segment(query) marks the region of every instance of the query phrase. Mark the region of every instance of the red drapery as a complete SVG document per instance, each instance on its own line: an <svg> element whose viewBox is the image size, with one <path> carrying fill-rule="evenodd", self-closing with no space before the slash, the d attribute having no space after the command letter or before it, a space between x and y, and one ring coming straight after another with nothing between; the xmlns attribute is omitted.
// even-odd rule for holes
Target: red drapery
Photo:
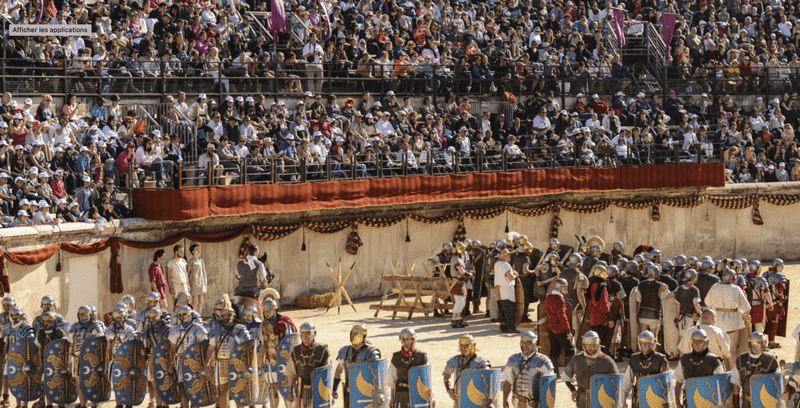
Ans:
<svg viewBox="0 0 800 408"><path fill-rule="evenodd" d="M216 216L227 216L257 213L272 213L401 204L501 197L535 196L570 191L598 191L699 186L724 186L723 164L685 164L612 168L571 168L525 171L510 173L490 173L459 175L402 177L387 179L344 180L332 182L291 184L206 187L178 190L150 190L138 189L133 191L134 208L138 215L149 220L180 221Z"/></svg>

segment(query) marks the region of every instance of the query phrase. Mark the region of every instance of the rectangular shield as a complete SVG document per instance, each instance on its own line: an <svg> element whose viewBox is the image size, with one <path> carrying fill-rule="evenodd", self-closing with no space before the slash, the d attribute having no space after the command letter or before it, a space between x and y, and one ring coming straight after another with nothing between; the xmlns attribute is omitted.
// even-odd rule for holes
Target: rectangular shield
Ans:
<svg viewBox="0 0 800 408"><path fill-rule="evenodd" d="M409 369L409 394L410 406L413 408L430 408L432 403L432 385L431 383L432 365L425 365L423 366L417 366Z"/></svg>
<svg viewBox="0 0 800 408"><path fill-rule="evenodd" d="M783 375L779 373L774 374L767 374L753 375L751 378L751 388L752 408L777 408L782 401L783 389Z"/></svg>
<svg viewBox="0 0 800 408"><path fill-rule="evenodd" d="M311 379L312 381L313 403L313 408L330 408L332 404L331 397L331 393L333 373L333 365L330 364L323 367L318 368L313 371Z"/></svg>
<svg viewBox="0 0 800 408"><path fill-rule="evenodd" d="M790 280L787 279L785 283L785 288L783 298L778 301L782 307L784 311L788 314L789 307L788 303L790 298ZM776 335L780 337L787 337L787 324L788 318L784 318L778 319L778 327Z"/></svg>
<svg viewBox="0 0 800 408"><path fill-rule="evenodd" d="M70 344L69 340L64 338L55 340L49 342L45 348L43 366L45 390L49 399L60 405L66 405L71 404L77 400L77 388L75 380L70 370Z"/></svg>
<svg viewBox="0 0 800 408"><path fill-rule="evenodd" d="M228 368L229 378L228 380L231 397L241 406L248 406L253 404L257 401L259 394L259 377L256 365L255 339L251 339L235 346L228 361Z"/></svg>
<svg viewBox="0 0 800 408"><path fill-rule="evenodd" d="M8 383L11 394L18 400L26 402L38 400L43 394L44 390L44 385L42 380L41 363L41 356L35 338L31 337L25 337L18 340L9 347L7 358L7 371Z"/></svg>
<svg viewBox="0 0 800 408"><path fill-rule="evenodd" d="M500 369L466 369L461 374L459 393L460 408L486 408L490 405L497 406L496 399L500 386Z"/></svg>
<svg viewBox="0 0 800 408"><path fill-rule="evenodd" d="M590 395L591 397L590 408L616 408L621 406L621 387L624 376L622 375L611 374L607 375L600 374L592 376L590 383Z"/></svg>
<svg viewBox="0 0 800 408"><path fill-rule="evenodd" d="M542 376L540 379L540 390L539 395L541 408L555 408L556 400L556 385L557 377L554 375L550 375L548 376Z"/></svg>
<svg viewBox="0 0 800 408"><path fill-rule="evenodd" d="M672 370L668 372L639 378L637 385L638 391L639 408L662 408L674 406L674 397L672 378Z"/></svg>
<svg viewBox="0 0 800 408"><path fill-rule="evenodd" d="M687 401L687 408L700 408L720 406L723 405L730 406L732 394L731 373L726 374L688 379L685 383L685 390Z"/></svg>
<svg viewBox="0 0 800 408"><path fill-rule="evenodd" d="M295 391L289 389L289 381L285 373L287 364L291 356L293 349L301 342L299 333L289 333L284 336L278 345L276 364L275 371L277 371L278 387L280 393L285 400L288 396ZM267 367L268 374L272 374L272 367Z"/></svg>
<svg viewBox="0 0 800 408"><path fill-rule="evenodd" d="M348 370L348 378L350 390L351 408L365 408L368 406L378 406L382 404L378 403L373 404L375 392L384 390L386 379L388 372L388 362L385 358L381 360L351 364Z"/></svg>
<svg viewBox="0 0 800 408"><path fill-rule="evenodd" d="M142 403L148 391L146 373L147 358L144 349L144 343L139 339L126 342L119 347L116 351L111 366L111 379L116 397L122 405L136 406Z"/></svg>

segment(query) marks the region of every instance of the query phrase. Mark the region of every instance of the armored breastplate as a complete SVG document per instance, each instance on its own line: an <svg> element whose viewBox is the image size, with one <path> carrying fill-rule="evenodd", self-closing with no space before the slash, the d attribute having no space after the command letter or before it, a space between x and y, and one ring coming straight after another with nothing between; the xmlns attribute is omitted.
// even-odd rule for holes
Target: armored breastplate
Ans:
<svg viewBox="0 0 800 408"><path fill-rule="evenodd" d="M425 353L420 352L415 350L410 356L406 356L400 351L393 353L391 363L396 368L397 386L399 387L403 386L408 388L409 376L409 369L413 367L423 365L426 359Z"/></svg>
<svg viewBox="0 0 800 408"><path fill-rule="evenodd" d="M680 310L683 314L687 315L691 315L697 312L694 307L694 300L695 296L699 297L699 295L692 287L688 288L681 286L676 291L676 299L680 305Z"/></svg>
<svg viewBox="0 0 800 408"><path fill-rule="evenodd" d="M694 353L687 353L682 356L680 361L684 372L684 378L687 379L713 375L714 370L722 364L716 356L710 354L706 354L702 356L695 356Z"/></svg>
<svg viewBox="0 0 800 408"><path fill-rule="evenodd" d="M187 348L196 342L198 337L197 333L200 327L195 323L186 328L181 328L179 336L179 339L182 339L179 344L177 349L176 354L183 354Z"/></svg>
<svg viewBox="0 0 800 408"><path fill-rule="evenodd" d="M266 351L266 356L268 364L277 364L277 350L279 342L279 337L274 332L274 325L267 322L263 322L262 333L264 329L267 332L264 337L262 337L263 344L262 345L262 351Z"/></svg>
<svg viewBox="0 0 800 408"><path fill-rule="evenodd" d="M778 366L778 362L772 354L766 353L762 353L758 358L752 358L749 353L743 353L737 358L736 365L739 372L739 376L742 386L742 390L746 395L750 395L750 380L753 375L771 373L775 372Z"/></svg>
<svg viewBox="0 0 800 408"><path fill-rule="evenodd" d="M659 319L661 315L661 301L659 297L659 291L663 284L657 281L650 280L639 283L639 290L641 294L642 301L640 305L639 318Z"/></svg>
<svg viewBox="0 0 800 408"><path fill-rule="evenodd" d="M314 369L321 367L328 361L328 349L326 345L318 343L308 350L304 352L302 345L295 347L292 352L292 358L294 362L298 378L302 379L304 384L311 384L311 375Z"/></svg>
<svg viewBox="0 0 800 408"><path fill-rule="evenodd" d="M663 365L667 363L667 360L663 354L654 351L647 359L642 353L636 353L631 356L628 363L636 379L650 375L659 374Z"/></svg>
<svg viewBox="0 0 800 408"><path fill-rule="evenodd" d="M546 361L543 355L535 353L528 360L521 354L516 354L510 359L515 361L509 362L518 366L518 371L513 384L513 392L518 395L535 400L539 400L539 391L538 387L542 374L542 367L546 366Z"/></svg>
<svg viewBox="0 0 800 408"><path fill-rule="evenodd" d="M220 326L215 336L217 340L215 354L216 352L216 359L221 360L226 360L230 358L230 355L237 343L237 337L243 329L243 327L239 325L233 325L232 327L228 328Z"/></svg>

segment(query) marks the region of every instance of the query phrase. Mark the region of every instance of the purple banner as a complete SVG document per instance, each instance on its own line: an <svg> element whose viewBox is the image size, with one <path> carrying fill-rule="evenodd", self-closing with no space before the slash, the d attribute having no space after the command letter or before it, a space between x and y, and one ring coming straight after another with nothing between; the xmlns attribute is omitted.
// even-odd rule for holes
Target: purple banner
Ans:
<svg viewBox="0 0 800 408"><path fill-rule="evenodd" d="M625 11L620 9L613 9L614 19L614 25L615 33L617 37L617 41L619 45L626 45L627 42L624 27Z"/></svg>
<svg viewBox="0 0 800 408"><path fill-rule="evenodd" d="M670 53L670 46L674 33L676 21L676 14L664 13L662 15L662 37L666 45L666 54L669 55Z"/></svg>

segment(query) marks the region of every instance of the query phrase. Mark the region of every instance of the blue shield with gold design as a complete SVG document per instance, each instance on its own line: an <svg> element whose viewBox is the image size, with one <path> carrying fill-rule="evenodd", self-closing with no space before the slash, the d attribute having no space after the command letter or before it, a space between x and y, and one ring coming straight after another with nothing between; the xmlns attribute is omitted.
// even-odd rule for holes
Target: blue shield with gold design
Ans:
<svg viewBox="0 0 800 408"><path fill-rule="evenodd" d="M264 366L258 366L258 382L259 386L257 399L256 401L256 405L265 405L269 403L270 399L270 384L267 380L267 375Z"/></svg>
<svg viewBox="0 0 800 408"><path fill-rule="evenodd" d="M732 394L731 373L717 375L704 377L698 377L686 380L684 388L686 395L688 408L701 408L725 405L730 407Z"/></svg>
<svg viewBox="0 0 800 408"><path fill-rule="evenodd" d="M287 364L291 357L292 350L301 343L300 334L298 333L291 333L285 335L281 340L278 346L277 353L278 353L276 367L274 368L277 373L277 377L279 384L279 391L283 398L287 398L290 393L295 393L294 389L289 389L289 382L285 372ZM270 370L269 366L266 370Z"/></svg>
<svg viewBox="0 0 800 408"><path fill-rule="evenodd" d="M557 377L554 375L550 375L548 376L542 376L540 379L540 390L539 394L540 400L540 408L555 408L556 386Z"/></svg>
<svg viewBox="0 0 800 408"><path fill-rule="evenodd" d="M44 389L44 385L42 380L41 359L38 346L37 346L33 337L26 337L18 340L9 347L7 358L8 370L8 383L11 394L17 399L25 402L37 400L43 395Z"/></svg>
<svg viewBox="0 0 800 408"><path fill-rule="evenodd" d="M160 398L167 404L178 404L181 402L179 388L175 370L173 365L169 358L169 352L172 343L168 339L164 339L155 346L150 357L151 370L156 391Z"/></svg>
<svg viewBox="0 0 800 408"><path fill-rule="evenodd" d="M104 336L100 336L86 339L81 347L78 368L79 386L81 393L85 396L87 400L96 403L104 402L110 400L111 388L109 377L106 371L106 363L108 351L108 339Z"/></svg>
<svg viewBox="0 0 800 408"><path fill-rule="evenodd" d="M131 340L121 345L115 353L111 366L111 379L113 386L115 395L122 405L136 406L143 402L147 391L147 380L146 375L147 359L144 350L144 343L140 340Z"/></svg>
<svg viewBox="0 0 800 408"><path fill-rule="evenodd" d="M228 363L228 379L229 389L232 399L236 401L240 406L248 406L256 403L259 393L259 377L256 364L255 339L250 339L236 346L231 353Z"/></svg>
<svg viewBox="0 0 800 408"><path fill-rule="evenodd" d="M200 407L212 405L217 402L217 388L215 378L216 365L212 364L206 371L204 365L208 351L208 340L203 341L193 344L187 348L182 357L181 364L184 388L186 394L191 403Z"/></svg>
<svg viewBox="0 0 800 408"><path fill-rule="evenodd" d="M613 408L621 406L621 387L624 376L613 374L599 374L591 377L590 382L590 395L591 397L590 408Z"/></svg>
<svg viewBox="0 0 800 408"><path fill-rule="evenodd" d="M459 392L460 408L485 408L491 405L497 406L496 399L500 386L500 377L501 373L500 369L465 369L461 374Z"/></svg>
<svg viewBox="0 0 800 408"><path fill-rule="evenodd" d="M409 385L408 383L410 405L411 407L420 408L430 408L432 404L432 384L431 380L432 370L432 365L424 365L410 368L409 371Z"/></svg>
<svg viewBox="0 0 800 408"><path fill-rule="evenodd" d="M385 379L388 372L388 362L385 358L381 360L351 364L348 369L348 378L350 390L350 408L370 408L377 407L382 405L381 396L386 401Z"/></svg>
<svg viewBox="0 0 800 408"><path fill-rule="evenodd" d="M76 401L77 397L77 388L70 369L70 357L69 353L70 343L68 339L58 339L49 342L45 348L43 355L44 359L43 364L43 369L45 389L45 394L50 400L59 405L67 405Z"/></svg>
<svg viewBox="0 0 800 408"><path fill-rule="evenodd" d="M313 397L313 408L330 408L332 404L331 397L331 393L333 373L333 366L331 364L318 368L313 371L311 376Z"/></svg>
<svg viewBox="0 0 800 408"><path fill-rule="evenodd" d="M752 400L751 404L752 408L777 408L782 401L783 389L783 375L778 373L776 374L767 374L753 375L751 378L751 396Z"/></svg>
<svg viewBox="0 0 800 408"><path fill-rule="evenodd" d="M638 390L639 408L664 408L674 406L672 378L672 370L668 372L639 378L638 383Z"/></svg>

